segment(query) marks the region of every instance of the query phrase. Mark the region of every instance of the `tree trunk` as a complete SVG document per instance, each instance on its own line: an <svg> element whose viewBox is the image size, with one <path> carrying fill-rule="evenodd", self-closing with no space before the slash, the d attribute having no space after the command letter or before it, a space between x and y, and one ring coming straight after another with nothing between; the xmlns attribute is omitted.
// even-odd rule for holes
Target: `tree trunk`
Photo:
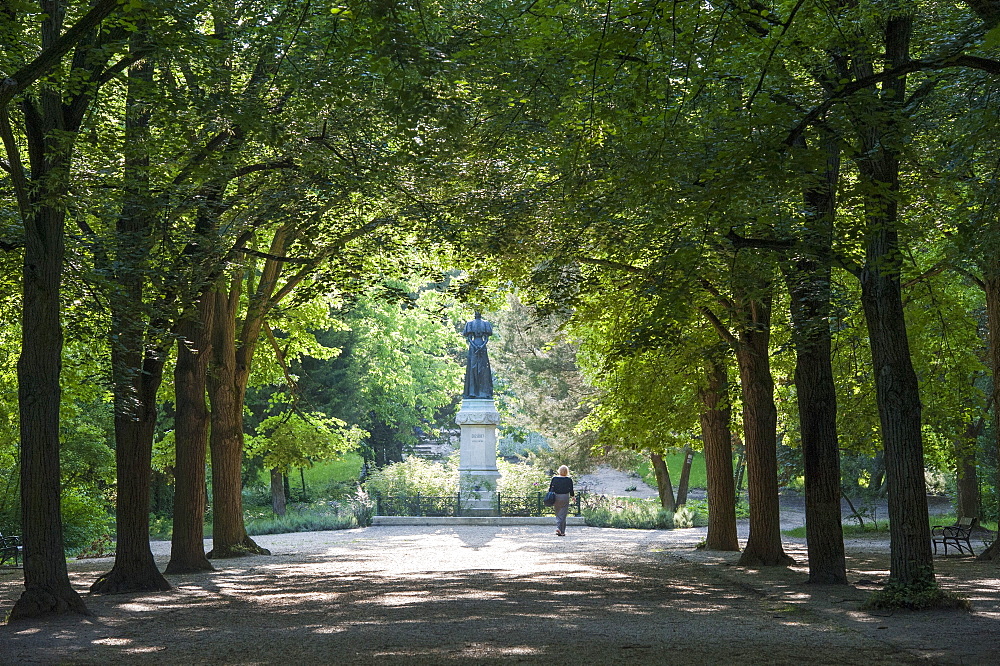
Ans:
<svg viewBox="0 0 1000 666"><path fill-rule="evenodd" d="M211 351L209 343L214 311L214 297L206 296L201 299L197 307L198 317L184 318L178 328L178 351L174 374L176 411L175 418L175 506L170 560L165 573L176 574L215 570L205 555L204 534L206 467L209 416L206 404L206 374Z"/></svg>
<svg viewBox="0 0 1000 666"><path fill-rule="evenodd" d="M808 583L827 584L847 584L842 524L840 463L837 430L836 390L831 360L830 304L832 279L830 262L836 189L839 171L839 144L831 138L826 146L827 164L822 180L804 192L806 215L802 243L805 249L783 265L790 296L793 337L796 353L795 380L805 478L806 531L809 567Z"/></svg>
<svg viewBox="0 0 1000 666"><path fill-rule="evenodd" d="M958 438L955 445L956 465L956 483L957 487L956 508L957 517L981 517L980 495L976 453L978 438L985 420L981 418L969 423L963 436Z"/></svg>
<svg viewBox="0 0 1000 666"><path fill-rule="evenodd" d="M676 507L668 468L662 456L651 452L650 457L657 483L657 487L661 505L665 509L671 512L676 511Z"/></svg>
<svg viewBox="0 0 1000 666"><path fill-rule="evenodd" d="M116 291L110 297L111 321L110 339L115 410L115 444L117 471L117 538L115 563L111 571L99 577L90 588L91 593L119 593L166 590L171 588L156 566L149 544L149 516L152 448L157 417L156 394L161 383L166 351L147 329L143 312L147 259L155 213L149 189L149 170L148 147L151 106L143 97L152 86L152 64L145 58L129 69L126 106L124 154L125 161L123 206L116 225L114 274ZM146 30L141 26L130 41L132 50L146 48Z"/></svg>
<svg viewBox="0 0 1000 666"><path fill-rule="evenodd" d="M987 352L992 375L992 387L991 402L993 406L994 442L996 452L1000 457L1000 261L987 261L982 267L987 318L988 338ZM978 560L987 560L1000 559L1000 539L996 539L992 545L978 556ZM994 482L1000 489L1000 466L998 466L997 477ZM1000 504L1000 493L997 493L997 500Z"/></svg>
<svg viewBox="0 0 1000 666"><path fill-rule="evenodd" d="M134 592L168 590L171 586L160 573L151 552L149 541L149 497L151 473L151 451L155 425L155 413L144 410L143 416L125 413L115 417L117 478L117 537L115 562L112 570L102 575L91 585L90 592L96 594L114 594Z"/></svg>
<svg viewBox="0 0 1000 666"><path fill-rule="evenodd" d="M857 164L865 194L864 211L867 230L864 267L860 271L862 303L869 335L885 458L891 546L889 583L901 586L922 588L935 582L928 523L918 382L910 355L899 277L902 259L898 236L899 159L894 146L904 139L887 119L897 113L906 96L905 76L883 83L879 113L870 109L858 110L855 121L862 144ZM888 19L885 30L886 65L890 67L907 62L913 17L901 14Z"/></svg>
<svg viewBox="0 0 1000 666"><path fill-rule="evenodd" d="M285 475L277 468L270 469L270 485L272 500L272 509L277 516L282 517L286 515Z"/></svg>
<svg viewBox="0 0 1000 666"><path fill-rule="evenodd" d="M36 201L31 215L26 219L23 282L22 351L17 365L20 424L21 509L25 590L16 602L9 616L10 621L69 611L88 614L84 601L70 584L64 552L60 499L59 427L62 336L59 293L63 259L63 210ZM60 182L60 178L52 177L48 182Z"/></svg>
<svg viewBox="0 0 1000 666"><path fill-rule="evenodd" d="M20 485L24 573L24 591L9 614L10 621L69 611L87 614L86 606L69 581L65 558L60 501L60 377L63 340L60 316L60 292L64 258L65 199L68 192L73 146L71 134L79 128L79 118L66 119L60 94L52 87L43 87L38 94L40 107L28 98L22 104L30 163L31 187L21 194L29 198L21 212L25 239L22 279L21 353L17 365L20 430ZM51 45L60 32L60 17L50 16L43 20L43 48Z"/></svg>
<svg viewBox="0 0 1000 666"><path fill-rule="evenodd" d="M773 396L773 382L769 362L769 346L771 298L770 293L741 299L740 314L742 322L736 353L741 380L750 513L750 531L747 543L739 562L745 566L782 566L795 562L783 551L780 529L780 510L778 494L776 440L777 412Z"/></svg>
<svg viewBox="0 0 1000 666"><path fill-rule="evenodd" d="M733 469L733 455L730 422L730 405L728 393L728 380L725 362L721 357L709 357L705 363L706 383L699 393L704 408L700 416L708 488L709 522L705 548L710 550L729 551L739 551L735 510L735 491Z"/></svg>
<svg viewBox="0 0 1000 666"><path fill-rule="evenodd" d="M684 459L681 470L676 499L676 505L681 506L685 504L689 485L690 473L694 455L690 446L684 447Z"/></svg>
<svg viewBox="0 0 1000 666"><path fill-rule="evenodd" d="M240 298L239 280L234 280L232 288L228 294L220 287L208 296L215 299L215 313L212 340L211 368L208 374L208 389L211 405L211 424L210 445L212 464L213 548L207 557L212 558L236 557L250 554L270 554L258 545L246 533L242 503L243 410L248 368L240 362L236 337L236 319Z"/></svg>

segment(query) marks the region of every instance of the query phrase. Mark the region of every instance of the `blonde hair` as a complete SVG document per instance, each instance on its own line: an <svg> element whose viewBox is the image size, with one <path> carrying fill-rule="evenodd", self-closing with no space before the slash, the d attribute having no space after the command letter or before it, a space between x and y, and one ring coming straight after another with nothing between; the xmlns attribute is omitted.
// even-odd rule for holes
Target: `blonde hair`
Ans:
<svg viewBox="0 0 1000 666"><path fill-rule="evenodd" d="M569 468L565 465L563 465L558 468L558 474L561 476L568 476L569 470Z"/></svg>

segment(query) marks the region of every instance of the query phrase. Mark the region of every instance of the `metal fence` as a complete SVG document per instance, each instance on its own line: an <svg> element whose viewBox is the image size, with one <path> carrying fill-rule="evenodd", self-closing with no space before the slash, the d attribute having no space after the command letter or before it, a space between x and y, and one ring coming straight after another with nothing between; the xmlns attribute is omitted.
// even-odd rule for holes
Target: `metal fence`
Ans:
<svg viewBox="0 0 1000 666"><path fill-rule="evenodd" d="M481 513L485 507L479 501L480 497L478 493L457 493L453 495L441 496L428 496L419 494L408 496L375 496L377 516L422 516L435 517L460 516L472 513ZM490 509L500 516L537 516L554 515L554 508L545 506L543 502L544 492L536 492L526 496L500 493L493 493ZM581 512L580 494L570 498L570 514L579 516Z"/></svg>

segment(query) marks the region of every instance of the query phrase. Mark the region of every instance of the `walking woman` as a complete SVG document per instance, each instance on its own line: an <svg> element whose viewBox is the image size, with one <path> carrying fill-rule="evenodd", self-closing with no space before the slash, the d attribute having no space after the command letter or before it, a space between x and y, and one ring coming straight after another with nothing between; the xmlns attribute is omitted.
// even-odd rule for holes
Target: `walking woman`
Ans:
<svg viewBox="0 0 1000 666"><path fill-rule="evenodd" d="M558 467L558 474L551 479L549 491L555 493L556 533L559 536L565 536L566 521L569 508L570 497L574 496L573 481L569 476L569 468L565 465Z"/></svg>

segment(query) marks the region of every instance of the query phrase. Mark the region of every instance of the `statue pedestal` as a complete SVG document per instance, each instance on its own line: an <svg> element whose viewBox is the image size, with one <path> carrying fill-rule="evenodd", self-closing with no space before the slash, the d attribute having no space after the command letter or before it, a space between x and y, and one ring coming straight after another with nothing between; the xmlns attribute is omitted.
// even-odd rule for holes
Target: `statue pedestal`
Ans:
<svg viewBox="0 0 1000 666"><path fill-rule="evenodd" d="M497 515L496 496L496 484L500 475L496 463L497 426L501 419L492 399L476 399L464 398L461 408L456 417L456 423L461 427L459 470L459 485L462 501L462 512L466 515Z"/></svg>

